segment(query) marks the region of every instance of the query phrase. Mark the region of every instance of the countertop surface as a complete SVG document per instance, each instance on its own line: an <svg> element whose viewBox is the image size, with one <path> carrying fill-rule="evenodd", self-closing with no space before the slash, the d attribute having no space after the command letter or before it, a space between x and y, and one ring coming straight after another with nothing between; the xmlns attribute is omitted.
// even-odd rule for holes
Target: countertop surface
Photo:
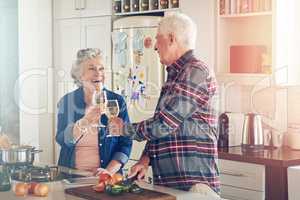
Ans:
<svg viewBox="0 0 300 200"><path fill-rule="evenodd" d="M258 164L262 164L270 166L274 166L287 167L291 166L300 165L300 151L298 150L293 150L287 147L275 148L265 148L262 150L257 152L243 151L243 150L239 145L238 147L234 147L224 148L219 149L219 158L222 159L237 161L252 163Z"/></svg>
<svg viewBox="0 0 300 200"><path fill-rule="evenodd" d="M0 192L0 199L3 200L78 200L82 199L71 195L69 195L64 193L64 189L69 188L74 186L65 183L61 181L57 181L59 182L53 182L45 183L49 185L50 191L48 196L46 197L35 197L31 195L29 195L25 197L19 197L15 196L12 190L7 192ZM164 187L156 186L147 183L142 182L138 183L142 188L144 188L161 192L169 194L176 196L176 200L213 200L212 198L198 193L184 192L185 191L176 190ZM77 187L80 185L76 185ZM14 184L15 182L11 183Z"/></svg>

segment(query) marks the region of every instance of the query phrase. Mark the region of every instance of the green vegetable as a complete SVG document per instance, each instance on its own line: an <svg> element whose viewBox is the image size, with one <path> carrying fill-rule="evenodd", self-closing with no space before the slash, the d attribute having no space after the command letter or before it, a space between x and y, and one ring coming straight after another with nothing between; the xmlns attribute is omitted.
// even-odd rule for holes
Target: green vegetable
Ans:
<svg viewBox="0 0 300 200"><path fill-rule="evenodd" d="M118 195L124 192L139 193L140 193L144 190L138 186L138 185L134 183L132 184L128 184L112 185L106 185L105 190L106 193L110 195Z"/></svg>
<svg viewBox="0 0 300 200"><path fill-rule="evenodd" d="M106 193L110 193L112 189L112 186L110 185L106 185L105 190Z"/></svg>
<svg viewBox="0 0 300 200"><path fill-rule="evenodd" d="M144 190L137 185L137 184L132 184L129 190L130 192L135 193L140 193Z"/></svg>
<svg viewBox="0 0 300 200"><path fill-rule="evenodd" d="M126 191L126 187L125 187L121 185L107 185L105 189L106 192L111 195L118 195Z"/></svg>

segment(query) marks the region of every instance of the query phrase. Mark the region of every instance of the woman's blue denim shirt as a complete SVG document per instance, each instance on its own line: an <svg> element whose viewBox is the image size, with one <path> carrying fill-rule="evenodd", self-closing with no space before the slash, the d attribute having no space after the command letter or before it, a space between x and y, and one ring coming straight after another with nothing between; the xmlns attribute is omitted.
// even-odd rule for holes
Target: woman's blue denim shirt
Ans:
<svg viewBox="0 0 300 200"><path fill-rule="evenodd" d="M84 101L84 95L83 88L81 87L74 91L67 94L59 101L58 106L57 126L56 139L57 142L61 147L58 165L65 166L71 168L75 168L75 152L76 142L73 137L73 128L76 121L80 119L84 116L85 112L86 105ZM98 136L98 140L100 160L100 166L105 169L111 160L115 160L119 161L123 166L128 160L130 155L132 144L132 140L128 137L105 137L108 133L106 128L100 128ZM114 99L118 100L119 105L120 109L119 117L122 118L125 123L129 123L129 118L125 101L121 96L111 91L104 89L107 95L107 99ZM108 119L106 115L102 115L100 121L101 119L102 124L107 125Z"/></svg>

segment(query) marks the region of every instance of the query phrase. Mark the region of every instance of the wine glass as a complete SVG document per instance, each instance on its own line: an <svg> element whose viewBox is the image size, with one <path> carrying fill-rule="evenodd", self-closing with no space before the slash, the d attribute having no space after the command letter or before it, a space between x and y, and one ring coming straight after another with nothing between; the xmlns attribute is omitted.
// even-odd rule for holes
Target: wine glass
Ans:
<svg viewBox="0 0 300 200"><path fill-rule="evenodd" d="M102 89L97 88L96 89L93 94L92 100L92 104L95 106L99 106L102 112L101 115L104 114L106 101L106 92L101 90ZM99 124L95 125L96 128L101 127L99 128L103 127L107 127L106 126L102 124L101 119L101 118L100 116Z"/></svg>
<svg viewBox="0 0 300 200"><path fill-rule="evenodd" d="M107 100L106 103L106 110L105 114L106 114L109 120L114 117L118 117L120 109L119 110L119 105L117 100ZM109 134L108 136L107 134L107 137L120 136L118 135L113 135Z"/></svg>

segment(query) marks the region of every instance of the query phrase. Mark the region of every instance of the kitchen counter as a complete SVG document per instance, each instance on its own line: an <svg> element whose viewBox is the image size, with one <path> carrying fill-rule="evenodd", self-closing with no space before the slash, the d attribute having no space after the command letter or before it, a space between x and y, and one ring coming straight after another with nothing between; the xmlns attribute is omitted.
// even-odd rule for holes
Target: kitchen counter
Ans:
<svg viewBox="0 0 300 200"><path fill-rule="evenodd" d="M266 194L266 200L279 200L288 199L288 193L287 170L288 167L293 166L300 165L300 151L293 150L287 147L277 148L266 148L259 152L244 152L241 147L231 147L229 148L223 148L219 149L219 158L222 159L236 161L251 163L260 164L265 165L265 176L266 184L265 182Z"/></svg>
<svg viewBox="0 0 300 200"><path fill-rule="evenodd" d="M231 147L227 149L219 149L219 158L224 159L245 162L259 164L267 165L269 166L286 167L298 165L300 165L300 151L298 150L293 150L287 147L279 148L266 148L262 151L258 152L243 152L241 147Z"/></svg>
<svg viewBox="0 0 300 200"><path fill-rule="evenodd" d="M36 197L29 195L25 197L19 197L15 196L12 190L7 192L0 192L0 199L7 200L21 200L19 199L26 200L80 200L82 199L71 195L69 195L64 193L64 189L67 188L72 187L72 186L64 184L64 183L60 181L58 182L53 182L45 183L49 185L50 191L48 196L46 197ZM176 196L176 200L213 200L213 199L203 195L196 193L186 192L159 186L155 186L147 183L142 182L138 184L143 188L144 188L161 192L170 194Z"/></svg>

